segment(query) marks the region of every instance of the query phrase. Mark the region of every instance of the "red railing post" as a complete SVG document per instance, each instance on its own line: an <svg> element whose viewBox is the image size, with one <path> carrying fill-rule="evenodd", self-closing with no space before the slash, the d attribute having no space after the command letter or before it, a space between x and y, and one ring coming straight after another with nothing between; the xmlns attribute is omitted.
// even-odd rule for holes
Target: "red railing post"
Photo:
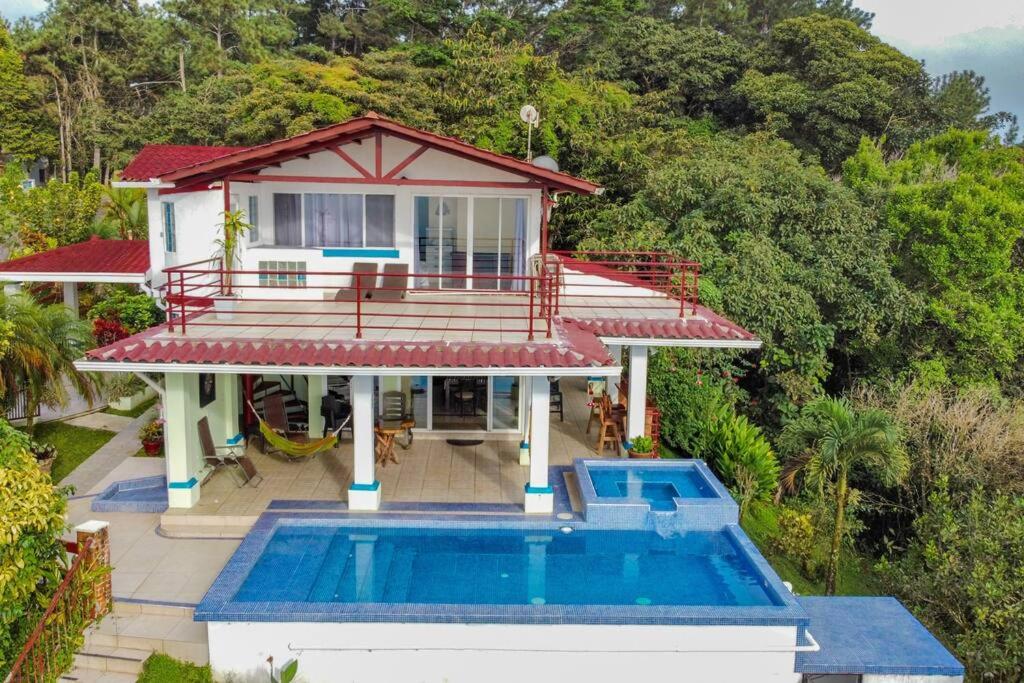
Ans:
<svg viewBox="0 0 1024 683"><path fill-rule="evenodd" d="M356 287L356 338L358 339L362 338L361 304L362 298L361 274L356 272L354 275Z"/></svg>
<svg viewBox="0 0 1024 683"><path fill-rule="evenodd" d="M184 336L186 332L186 311L185 296L184 273L179 271L179 284L180 306L180 324L181 332Z"/></svg>
<svg viewBox="0 0 1024 683"><path fill-rule="evenodd" d="M528 341L534 341L534 300L536 289L536 283L535 278L531 276L530 279L530 288L528 314Z"/></svg>

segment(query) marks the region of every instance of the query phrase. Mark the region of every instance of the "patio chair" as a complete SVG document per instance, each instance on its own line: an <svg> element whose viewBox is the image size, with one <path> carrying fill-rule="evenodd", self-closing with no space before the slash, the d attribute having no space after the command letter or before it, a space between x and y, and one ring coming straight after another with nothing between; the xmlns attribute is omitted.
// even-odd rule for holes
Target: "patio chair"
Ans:
<svg viewBox="0 0 1024 683"><path fill-rule="evenodd" d="M387 428L398 427L404 435L403 440L398 440L396 434L396 440L405 450L411 446L413 439L413 428L415 424L415 419L408 407L407 397L405 393L400 391L388 391L383 393L381 407L381 426Z"/></svg>
<svg viewBox="0 0 1024 683"><path fill-rule="evenodd" d="M596 450L599 455L603 454L610 444L617 451L622 438L622 427L623 415L612 406L609 396L605 393L601 398L599 403L600 413L598 436Z"/></svg>
<svg viewBox="0 0 1024 683"><path fill-rule="evenodd" d="M407 295L409 271L408 264L386 264L383 269L380 288L372 291L368 296L376 301L392 301L404 299Z"/></svg>
<svg viewBox="0 0 1024 683"><path fill-rule="evenodd" d="M338 290L334 296L334 301L355 301L357 296L357 289L356 284L357 276L362 276L359 280L360 290L363 298L369 297L372 290L376 287L378 264L375 262L355 262L352 268L352 281L349 288L343 288Z"/></svg>
<svg viewBox="0 0 1024 683"><path fill-rule="evenodd" d="M252 461L245 453L244 442L221 446L216 446L213 439L207 417L202 417L197 424L198 432L205 462L213 467L214 471L221 467L227 467L233 478L241 488L257 478L262 482L263 478L256 469ZM259 485L255 482L254 487Z"/></svg>

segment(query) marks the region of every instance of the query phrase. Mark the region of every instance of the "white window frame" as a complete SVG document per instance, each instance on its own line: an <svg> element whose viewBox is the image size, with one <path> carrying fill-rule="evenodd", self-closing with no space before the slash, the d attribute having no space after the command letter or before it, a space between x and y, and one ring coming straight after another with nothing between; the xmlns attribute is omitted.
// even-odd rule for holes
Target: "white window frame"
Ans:
<svg viewBox="0 0 1024 683"><path fill-rule="evenodd" d="M524 200L524 210L527 223L523 246L524 254L528 254L530 231L530 195L476 194L453 194L449 193L429 194L412 193L410 203L410 221L412 240L416 240L416 199L422 197L443 199L467 199L467 262L465 275L473 276L473 263L475 228L475 199ZM463 281L468 285L460 288L438 287L439 291L445 289L456 291L477 288L468 286L474 282L473 277L468 277ZM500 244L502 232L502 214L499 203L499 228L498 239ZM439 239L438 250L438 263L441 263L440 256L441 243ZM499 258L497 275L503 275ZM501 281L499 278L497 287L494 291L501 291ZM445 278L441 277L439 284L443 284ZM493 291L488 289L478 291Z"/></svg>
<svg viewBox="0 0 1024 683"><path fill-rule="evenodd" d="M300 239L301 243L299 246L274 244L275 248L289 249L398 249L398 243L397 226L398 216L397 209L399 204L397 194L393 192L379 192L367 191L351 192L339 191L309 192L300 190L295 192L286 191L276 192L276 194L291 194L300 196ZM361 246L338 246L310 245L306 243L306 195L315 195L318 194L354 195L362 198L362 209ZM367 246L367 223L366 196L390 196L393 205L391 230L392 234L391 246Z"/></svg>

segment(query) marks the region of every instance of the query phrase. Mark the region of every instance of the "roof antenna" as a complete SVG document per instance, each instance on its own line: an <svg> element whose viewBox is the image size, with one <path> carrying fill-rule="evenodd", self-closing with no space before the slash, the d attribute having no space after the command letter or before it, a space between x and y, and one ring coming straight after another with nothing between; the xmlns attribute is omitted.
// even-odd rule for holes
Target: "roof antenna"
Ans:
<svg viewBox="0 0 1024 683"><path fill-rule="evenodd" d="M539 126L540 115L538 111L533 105L527 104L520 109L520 117L523 122L527 124L528 130L528 141L527 162L532 162L532 130Z"/></svg>

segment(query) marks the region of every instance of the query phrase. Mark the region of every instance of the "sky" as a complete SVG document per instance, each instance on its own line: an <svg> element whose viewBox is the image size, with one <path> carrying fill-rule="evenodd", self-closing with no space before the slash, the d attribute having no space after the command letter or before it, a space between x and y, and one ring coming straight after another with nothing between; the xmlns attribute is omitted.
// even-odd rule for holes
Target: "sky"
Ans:
<svg viewBox="0 0 1024 683"><path fill-rule="evenodd" d="M854 3L861 8L875 13L872 31L887 42L914 57L925 61L929 74L939 75L955 70L971 69L985 76L992 98L991 111L1005 110L1016 113L1024 125L1024 0L858 0ZM0 14L9 19L36 14L45 7L45 0L0 0Z"/></svg>

